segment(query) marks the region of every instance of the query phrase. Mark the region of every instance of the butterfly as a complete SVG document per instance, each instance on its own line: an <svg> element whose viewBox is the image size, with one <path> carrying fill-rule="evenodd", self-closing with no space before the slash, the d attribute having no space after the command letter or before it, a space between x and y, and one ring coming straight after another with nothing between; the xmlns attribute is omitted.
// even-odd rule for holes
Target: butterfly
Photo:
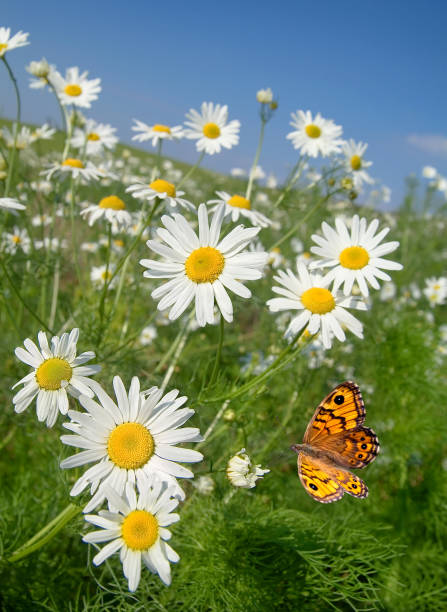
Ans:
<svg viewBox="0 0 447 612"><path fill-rule="evenodd" d="M298 453L298 474L307 493L314 499L323 503L329 503L341 499L345 492L355 497L364 498L368 496L368 488L362 480L350 472L348 468L363 468L375 459L380 449L378 438L372 429L363 426L366 412L359 388L354 382L348 381L340 384L332 390L318 407L307 427L302 444L293 445L291 449Z"/></svg>

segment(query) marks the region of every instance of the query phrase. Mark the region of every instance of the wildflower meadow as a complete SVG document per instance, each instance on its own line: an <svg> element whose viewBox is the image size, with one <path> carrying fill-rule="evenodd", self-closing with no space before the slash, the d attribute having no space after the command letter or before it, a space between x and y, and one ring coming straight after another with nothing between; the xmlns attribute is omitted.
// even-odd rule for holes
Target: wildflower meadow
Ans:
<svg viewBox="0 0 447 612"><path fill-rule="evenodd" d="M388 188L379 182L363 135L347 133L335 118L297 105L287 110L290 124L279 122L280 94L261 83L248 101L258 136L253 142L252 164L226 175L205 169L209 157L234 153L243 135L241 123L225 100L203 102L167 126L164 116L129 117L128 130L133 146L121 144L116 129L94 111L104 83L94 66L60 66L41 58L23 66L20 48L32 44L32 33L14 30L0 26L0 67L16 102L16 116L0 120L0 321L1 325L0 498L0 609L7 611L190 611L339 610L447 610L446 540L447 476L446 394L447 334L447 180L431 165L421 169L420 181L410 180L401 205L387 209ZM289 174L283 181L260 166L267 131L282 130L289 147ZM33 95L45 97L58 112L42 126L22 123L20 86L26 68ZM190 163L176 161L175 147L179 141L190 143Z"/></svg>

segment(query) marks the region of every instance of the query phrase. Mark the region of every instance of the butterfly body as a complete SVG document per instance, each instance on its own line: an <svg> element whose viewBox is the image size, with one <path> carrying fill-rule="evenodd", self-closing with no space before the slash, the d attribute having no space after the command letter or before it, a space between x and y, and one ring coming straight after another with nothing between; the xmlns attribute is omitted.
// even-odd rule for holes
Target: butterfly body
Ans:
<svg viewBox="0 0 447 612"><path fill-rule="evenodd" d="M291 447L298 455L298 474L306 492L319 502L328 503L341 499L345 492L362 499L368 495L368 488L362 480L350 472L347 468L363 468L376 458L380 448L377 436L371 429L363 426L365 418L365 409L359 388L355 383L347 381L337 386L323 401L316 410L306 430L302 444L298 444Z"/></svg>

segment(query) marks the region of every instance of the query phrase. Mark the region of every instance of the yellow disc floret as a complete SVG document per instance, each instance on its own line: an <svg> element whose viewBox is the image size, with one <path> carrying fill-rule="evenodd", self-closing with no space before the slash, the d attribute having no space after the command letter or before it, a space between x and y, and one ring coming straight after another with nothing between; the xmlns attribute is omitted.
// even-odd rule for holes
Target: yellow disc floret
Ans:
<svg viewBox="0 0 447 612"><path fill-rule="evenodd" d="M127 547L133 550L148 550L156 541L158 537L158 522L154 515L144 510L134 510L127 515L122 524L121 529L121 535Z"/></svg>
<svg viewBox="0 0 447 612"><path fill-rule="evenodd" d="M68 158L63 161L62 166L68 166L73 168L77 168L81 169L85 167L82 161L78 159L72 158Z"/></svg>
<svg viewBox="0 0 447 612"><path fill-rule="evenodd" d="M64 93L72 97L76 97L80 96L82 92L82 88L77 84L67 84L64 89Z"/></svg>
<svg viewBox="0 0 447 612"><path fill-rule="evenodd" d="M203 127L203 132L204 136L210 139L215 139L219 137L221 133L219 126L215 123L210 122L210 123L205 124Z"/></svg>
<svg viewBox="0 0 447 612"><path fill-rule="evenodd" d="M138 469L148 462L154 451L154 441L152 436L145 426L138 423L132 422L118 425L111 433L108 439L107 446L108 454L111 461L121 468L128 469Z"/></svg>
<svg viewBox="0 0 447 612"><path fill-rule="evenodd" d="M36 380L40 388L49 391L54 391L60 389L62 386L62 381L70 382L72 375L72 369L69 363L64 359L54 357L46 360L39 366L36 372Z"/></svg>
<svg viewBox="0 0 447 612"><path fill-rule="evenodd" d="M162 179L157 179L150 183L149 187L154 190L160 193L166 193L170 197L176 197L176 189L174 184Z"/></svg>
<svg viewBox="0 0 447 612"><path fill-rule="evenodd" d="M6 50L8 48L8 44L6 43L0 43L0 54L3 54Z"/></svg>
<svg viewBox="0 0 447 612"><path fill-rule="evenodd" d="M162 124L155 124L152 128L153 131L161 133L171 134L171 130L170 127Z"/></svg>
<svg viewBox="0 0 447 612"><path fill-rule="evenodd" d="M362 165L362 160L360 156L358 155L353 155L350 160L350 164L353 171L357 171L361 169Z"/></svg>
<svg viewBox="0 0 447 612"><path fill-rule="evenodd" d="M321 128L318 126L314 124L309 124L305 126L305 131L308 137L311 138L315 139L320 137L321 135Z"/></svg>
<svg viewBox="0 0 447 612"><path fill-rule="evenodd" d="M18 244L22 242L21 237L17 235L13 235L12 237L12 241L16 244Z"/></svg>
<svg viewBox="0 0 447 612"><path fill-rule="evenodd" d="M92 132L87 135L87 140L90 141L99 141L100 139L100 138L99 134L95 132Z"/></svg>
<svg viewBox="0 0 447 612"><path fill-rule="evenodd" d="M238 195L233 195L227 202L227 204L234 207L246 209L250 209L251 207L250 200L242 196Z"/></svg>
<svg viewBox="0 0 447 612"><path fill-rule="evenodd" d="M339 259L340 263L343 267L348 268L353 270L357 270L365 267L368 263L370 258L368 252L363 247L357 246L352 246L344 249L340 254Z"/></svg>
<svg viewBox="0 0 447 612"><path fill-rule="evenodd" d="M325 314L331 311L335 308L335 301L331 292L325 288L314 287L305 291L301 296L301 302L305 308L315 314Z"/></svg>
<svg viewBox="0 0 447 612"><path fill-rule="evenodd" d="M118 210L122 210L126 208L125 204L122 199L114 195L112 195L101 199L99 203L99 208Z"/></svg>
<svg viewBox="0 0 447 612"><path fill-rule="evenodd" d="M200 247L192 252L187 259L185 263L185 271L189 279L196 283L214 282L220 275L224 269L225 261L224 257L220 251L212 247Z"/></svg>

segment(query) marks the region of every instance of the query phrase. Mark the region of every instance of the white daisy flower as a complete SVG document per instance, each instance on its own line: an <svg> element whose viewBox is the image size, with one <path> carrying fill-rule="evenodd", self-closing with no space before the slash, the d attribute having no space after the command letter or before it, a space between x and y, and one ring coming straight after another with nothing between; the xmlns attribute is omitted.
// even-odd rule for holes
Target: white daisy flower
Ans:
<svg viewBox="0 0 447 612"><path fill-rule="evenodd" d="M105 149L113 149L119 140L115 135L116 130L117 129L108 124L99 123L92 119L88 119L83 128L75 128L74 135L70 142L75 148L84 149L87 155L95 155L99 154Z"/></svg>
<svg viewBox="0 0 447 612"><path fill-rule="evenodd" d="M26 149L33 141L32 133L30 128L26 126L22 126L20 130L15 137L7 127L3 127L1 131L2 138L5 142L6 146L10 149L14 148L20 151Z"/></svg>
<svg viewBox="0 0 447 612"><path fill-rule="evenodd" d="M98 78L89 80L87 79L88 71L80 73L78 67L71 67L66 70L65 78L58 72L54 72L52 83L55 87L60 101L63 105L72 105L84 108L90 108L92 102L96 100L101 89L100 85L101 79Z"/></svg>
<svg viewBox="0 0 447 612"><path fill-rule="evenodd" d="M112 224L120 228L129 226L132 222L132 216L126 209L126 205L122 199L115 195L111 195L101 199L99 203L91 205L81 211L81 216L88 218L88 222L91 227L98 219L104 218Z"/></svg>
<svg viewBox="0 0 447 612"><path fill-rule="evenodd" d="M43 248L56 252L60 249L63 249L67 248L67 241L64 239L60 239L56 237L51 238L47 236L42 240L35 240L35 249L38 250Z"/></svg>
<svg viewBox="0 0 447 612"><path fill-rule="evenodd" d="M228 121L228 109L227 105L223 105L204 102L201 107L201 113L192 109L185 115L189 121L184 122L189 129L184 130L187 138L197 140L196 147L198 151L203 151L210 155L220 152L222 147L230 149L239 142L239 136L240 122L237 120Z"/></svg>
<svg viewBox="0 0 447 612"><path fill-rule="evenodd" d="M148 185L144 183L140 182L132 184L125 191L131 193L133 197L144 199L151 201L157 198L163 201L169 206L174 208L178 205L190 210L195 211L195 207L192 203L181 197L185 192L181 191L177 191L175 185L172 183L162 179L156 179Z"/></svg>
<svg viewBox="0 0 447 612"><path fill-rule="evenodd" d="M11 31L11 28L0 27L0 58L2 58L8 50L9 51L30 44L28 40L29 33L25 33L21 31L18 32L11 37L10 35Z"/></svg>
<svg viewBox="0 0 447 612"><path fill-rule="evenodd" d="M158 334L156 327L153 325L149 325L142 329L139 339L139 343L144 346L151 344Z"/></svg>
<svg viewBox="0 0 447 612"><path fill-rule="evenodd" d="M69 406L67 392L75 398L82 394L93 398L92 388L98 384L88 378L100 371L101 365L82 365L95 357L95 353L91 351L84 352L76 357L76 346L79 335L79 329L75 328L69 333L64 333L60 338L56 336L52 337L50 348L46 333L41 330L38 334L39 348L28 338L23 342L26 350L20 347L15 349L16 357L32 367L33 371L16 383L12 388L24 383L24 386L13 398L15 412L20 413L24 411L37 395L37 416L39 421L46 421L47 426L51 427L55 424L58 413L67 414Z"/></svg>
<svg viewBox="0 0 447 612"><path fill-rule="evenodd" d="M379 219L374 219L368 226L366 218L359 218L358 214L353 216L350 234L345 223L338 217L335 222L336 230L323 221L322 227L323 237L315 234L311 237L318 246L311 247L311 252L325 259L310 263L310 269L328 267L334 268L328 273L328 278L334 281L334 291L344 284L344 295L350 295L355 281L364 296L368 296L369 292L367 282L375 289L381 288L376 279L388 281L392 278L382 270L400 270L404 267L399 263L382 258L397 249L399 245L398 241L389 242L380 244L389 231L388 226L376 234L379 224Z"/></svg>
<svg viewBox="0 0 447 612"><path fill-rule="evenodd" d="M363 325L345 309L352 308L360 310L367 310L366 305L356 297L345 297L328 288L331 280L325 277L310 274L306 266L300 262L297 266L298 276L294 275L291 270L281 271L274 278L282 287L273 287L273 291L283 297L270 299L267 304L272 312L291 310L297 310L301 311L290 323L285 334L286 339L291 340L304 328L312 335L321 333L323 343L325 348L331 348L332 342L332 332L342 343L346 338L342 325L358 337L363 338Z"/></svg>
<svg viewBox="0 0 447 612"><path fill-rule="evenodd" d="M244 488L255 488L257 480L263 478L264 474L269 473L270 469L262 469L260 465L253 465L250 458L243 447L239 452L230 459L227 465L226 472L228 478L233 486Z"/></svg>
<svg viewBox="0 0 447 612"><path fill-rule="evenodd" d="M270 104L273 100L273 93L271 88L267 88L265 89L261 89L257 92L256 97L257 101L262 104Z"/></svg>
<svg viewBox="0 0 447 612"><path fill-rule="evenodd" d="M35 78L30 79L29 86L34 89L42 89L52 83L54 79L58 79L58 73L55 65L49 64L45 58L39 61L31 61L29 65L25 68L29 73L35 77Z"/></svg>
<svg viewBox="0 0 447 612"><path fill-rule="evenodd" d="M372 161L366 161L363 156L368 146L366 143L359 142L357 143L351 139L343 144L343 153L345 157L345 167L348 174L352 177L354 186L356 189L360 189L364 183L371 184L374 182L365 169L372 165Z"/></svg>
<svg viewBox="0 0 447 612"><path fill-rule="evenodd" d="M94 565L98 565L120 550L120 559L123 565L123 572L128 581L129 591L134 592L140 583L142 562L153 574L158 574L163 583L169 586L171 582L170 562L178 562L180 557L167 542L171 537L171 532L166 528L180 519L179 515L171 512L178 506L178 500L172 498L172 490L164 486L158 479L151 477L145 484L144 488L140 487L138 498L132 485L127 484L124 496L117 495L113 489L107 488L108 502L117 508L117 512L100 511L98 515L87 515L84 520L102 529L86 534L83 538L84 542L95 544L101 542L108 542L93 559Z"/></svg>
<svg viewBox="0 0 447 612"><path fill-rule="evenodd" d="M440 305L445 304L447 297L447 278L443 277L435 278L433 277L425 280L425 288L423 289L423 293L427 298L431 306Z"/></svg>
<svg viewBox="0 0 447 612"><path fill-rule="evenodd" d="M232 196L226 192L222 191L215 191L219 199L215 200L209 200L209 204L217 203L217 206L212 209L214 211L223 202L225 205L225 216L228 220L230 217L232 222L237 222L240 216L247 218L251 223L252 225L264 228L272 225L272 222L263 214L257 211L251 210L251 201L243 196L236 194Z"/></svg>
<svg viewBox="0 0 447 612"><path fill-rule="evenodd" d="M40 174L44 176L48 181L55 175L61 177L70 173L75 179L79 177L85 182L92 180L97 180L103 176L103 174L99 169L95 167L93 163L89 161L85 163L79 159L75 158L68 158L61 162L55 162L46 170L42 171Z"/></svg>
<svg viewBox="0 0 447 612"><path fill-rule="evenodd" d="M312 157L316 157L321 154L324 158L333 153L339 153L343 141L339 138L342 134L342 127L337 125L331 120L324 119L319 112L313 119L311 111L305 111L299 110L295 113L291 113L292 119L290 125L296 129L287 135L287 139L290 139L295 149L300 149L300 153Z"/></svg>
<svg viewBox="0 0 447 612"><path fill-rule="evenodd" d="M135 125L131 127L131 130L138 133L132 136L132 140L143 142L151 139L152 146L156 147L159 141L168 140L179 140L184 137L183 127L178 125L172 127L162 124L155 124L150 126L141 121L134 119Z"/></svg>
<svg viewBox="0 0 447 612"><path fill-rule="evenodd" d="M100 266L93 266L90 275L90 279L95 288L99 290L103 288L106 281L108 281L108 289L112 289L115 288L118 281L118 277L116 276L112 278L115 268L115 264L109 264L108 268L105 264Z"/></svg>
<svg viewBox="0 0 447 612"><path fill-rule="evenodd" d="M14 225L13 232L4 232L2 239L2 245L5 252L11 254L15 254L19 248L25 253L29 253L31 248L31 241L26 230L18 227Z"/></svg>
<svg viewBox="0 0 447 612"><path fill-rule="evenodd" d="M61 436L62 442L85 450L62 461L61 468L71 468L95 462L77 481L69 494L76 496L90 485L92 498L84 509L85 513L101 504L105 498L105 487L109 486L122 495L126 482L137 483L140 489L144 488L144 478L155 472L162 480L175 487L175 495L183 499L184 495L175 478L193 478L193 472L176 462L194 463L203 460L203 455L195 450L177 447L177 443L202 441L198 427L180 428L195 412L191 409L181 408L188 398L184 396L178 397L179 391L175 389L163 396L163 391L155 387L141 393L139 378L133 376L128 394L120 377L115 375L113 382L117 403L98 385L95 390L99 403L86 396L80 396L79 401L87 413L70 410L68 414L72 421L63 425L76 434Z"/></svg>
<svg viewBox="0 0 447 612"><path fill-rule="evenodd" d="M31 138L32 142L39 140L49 140L53 137L56 132L56 129L50 127L49 123L44 123L43 125L35 129L31 134Z"/></svg>
<svg viewBox="0 0 447 612"><path fill-rule="evenodd" d="M220 232L226 208L223 204L215 211L210 227L208 221L208 214L205 204L200 204L198 211L199 237L186 219L180 214L162 216L162 221L166 229L159 228L156 233L168 246L154 240L147 240L148 247L166 259L162 262L146 259L139 261L147 269L143 275L148 278L166 278L171 279L153 291L151 295L156 300L160 299L158 310L164 310L170 307L169 320L175 320L184 312L194 298L197 323L202 326L214 323L214 303L215 299L224 319L230 323L233 319L233 307L226 288L245 298L251 297L251 293L239 280L255 280L262 277L262 269L266 263L267 253L241 252L259 232L261 228L245 228L240 225L220 240Z"/></svg>
<svg viewBox="0 0 447 612"><path fill-rule="evenodd" d="M19 210L25 210L26 206L22 204L17 200L13 198L5 197L1 197L0 200L0 209L5 209L12 212Z"/></svg>

